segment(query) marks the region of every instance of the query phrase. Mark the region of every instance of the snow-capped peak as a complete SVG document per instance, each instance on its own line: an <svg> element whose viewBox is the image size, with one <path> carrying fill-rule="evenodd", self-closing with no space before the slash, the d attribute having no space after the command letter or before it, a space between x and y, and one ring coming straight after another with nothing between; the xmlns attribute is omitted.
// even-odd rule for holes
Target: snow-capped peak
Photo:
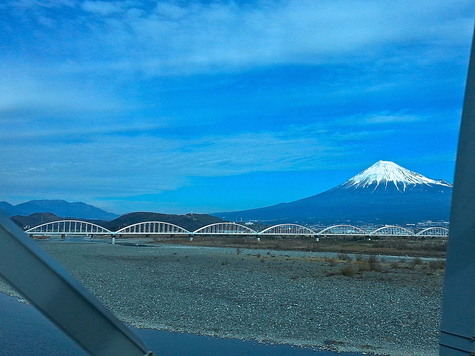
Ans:
<svg viewBox="0 0 475 356"><path fill-rule="evenodd" d="M453 187L451 184L443 180L436 180L428 178L418 173L409 170L389 161L378 161L378 162L347 181L344 185L348 187L359 188L363 188L375 184L375 190L381 183L386 187L390 184L394 184L397 189L405 190L407 185L416 185L416 184L432 186L433 185L441 185L449 187Z"/></svg>

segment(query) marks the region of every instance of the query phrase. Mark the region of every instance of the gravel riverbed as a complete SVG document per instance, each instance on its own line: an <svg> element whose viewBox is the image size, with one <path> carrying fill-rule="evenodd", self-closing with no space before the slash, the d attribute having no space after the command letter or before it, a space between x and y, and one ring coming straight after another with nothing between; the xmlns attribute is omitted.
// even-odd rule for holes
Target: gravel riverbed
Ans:
<svg viewBox="0 0 475 356"><path fill-rule="evenodd" d="M192 247L162 244L153 247L113 245L104 243L77 243L66 241L41 241L37 242L67 269L122 320L136 327L159 329L215 336L266 341L341 351L353 351L372 354L391 355L437 355L443 278L441 270L430 269L426 264L410 264L410 258L398 263L380 263L379 271L362 271L349 278L340 273L345 265L357 266L355 260L351 262L319 257L317 253L296 253L284 251L253 250L228 248ZM0 292L13 294L4 283L0 283Z"/></svg>

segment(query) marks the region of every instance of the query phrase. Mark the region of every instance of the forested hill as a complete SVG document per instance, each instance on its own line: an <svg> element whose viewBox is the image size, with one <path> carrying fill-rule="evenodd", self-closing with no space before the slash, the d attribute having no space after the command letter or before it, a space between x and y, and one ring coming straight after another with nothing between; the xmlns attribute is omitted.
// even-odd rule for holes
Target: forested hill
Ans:
<svg viewBox="0 0 475 356"><path fill-rule="evenodd" d="M112 231L116 231L126 226L141 222L152 221L156 221L165 222L177 225L191 232L196 230L204 226L215 223L222 222L222 219L206 214L197 214L191 213L184 215L178 215L147 212L135 212L123 215L113 220L101 223L101 225Z"/></svg>
<svg viewBox="0 0 475 356"><path fill-rule="evenodd" d="M178 215L158 213L148 212L135 212L120 216L120 217L110 221L75 218L65 218L67 219L71 219L87 221L100 225L112 231L116 231L124 227L137 223L151 221L165 222L177 225L191 232L196 230L204 226L215 223L222 222L222 219L210 215L202 214L195 214L191 213L184 215ZM13 216L10 218L21 227L26 229L45 223L54 221L63 220L63 218L51 213L37 213L27 216L23 216L19 215Z"/></svg>

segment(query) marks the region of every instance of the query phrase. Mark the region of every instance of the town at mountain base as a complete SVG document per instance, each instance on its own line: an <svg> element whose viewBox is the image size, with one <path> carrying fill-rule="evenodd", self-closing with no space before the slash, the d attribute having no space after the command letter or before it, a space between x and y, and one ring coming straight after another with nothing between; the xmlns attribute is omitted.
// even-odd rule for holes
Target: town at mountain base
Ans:
<svg viewBox="0 0 475 356"><path fill-rule="evenodd" d="M279 223L324 224L350 223L355 225L364 224L408 224L426 221L448 221L452 191L452 185L444 180L430 179L420 174L406 169L392 162L380 161L341 184L329 190L313 196L288 203L282 203L271 206L241 211L207 214L191 214L181 215L150 213L130 213L121 217L84 203L69 203L63 200L36 200L14 206L6 202L0 202L0 210L22 226L33 226L67 217L95 221L106 227L114 227L151 220L175 223L184 223L191 228L200 227L212 222L229 221L251 221L274 225Z"/></svg>
<svg viewBox="0 0 475 356"><path fill-rule="evenodd" d="M406 169L392 162L384 161L379 161L367 169L334 188L313 196L288 203L281 203L273 206L234 212L215 213L214 215L228 221L258 221L272 223L287 223L294 222L315 224L320 223L351 223L400 224L417 223L423 221L448 221L449 217L452 191L452 185L444 180L437 180L428 178L420 174Z"/></svg>

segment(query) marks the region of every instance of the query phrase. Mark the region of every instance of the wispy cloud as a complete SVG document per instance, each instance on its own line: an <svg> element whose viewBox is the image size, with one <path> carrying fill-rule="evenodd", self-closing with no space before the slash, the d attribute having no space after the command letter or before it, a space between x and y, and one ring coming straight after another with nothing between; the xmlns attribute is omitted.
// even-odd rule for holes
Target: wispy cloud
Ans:
<svg viewBox="0 0 475 356"><path fill-rule="evenodd" d="M396 112L385 111L373 113L369 112L359 114L346 118L338 123L343 125L343 122L353 125L366 125L389 124L394 125L392 124L422 123L434 118L434 113L430 114L424 113L417 113L417 114L405 112ZM441 115L437 112L437 116Z"/></svg>
<svg viewBox="0 0 475 356"><path fill-rule="evenodd" d="M29 139L20 146L13 142L9 145L4 144L2 151L2 160L7 168L2 174L2 185L11 189L21 181L28 186L28 182L36 181L31 186L35 191L48 190L58 190L58 183L70 192L81 191L88 185L90 195L97 192L149 194L176 189L192 177L211 177L244 174L254 172L309 170L333 166L335 159L354 160L364 152L370 150L369 141L378 142L393 133L392 129L373 130L350 128L339 125L334 128L316 124L305 127L288 126L284 131L272 132L232 133L186 138L170 138L147 126L113 127L108 130L104 127L84 129L83 134L87 141L74 139L75 131L42 131L28 133ZM137 132L134 137L123 137L120 130ZM53 140L54 144L45 146L44 142ZM58 135L63 139L55 140Z"/></svg>
<svg viewBox="0 0 475 356"><path fill-rule="evenodd" d="M84 11L92 13L99 16L109 16L117 14L122 14L130 8L136 2L126 1L128 2L117 1L113 2L101 1L86 1L81 4L81 7Z"/></svg>
<svg viewBox="0 0 475 356"><path fill-rule="evenodd" d="M291 0L283 2L259 1L253 4L239 5L235 2L213 2L207 3L193 2L182 5L172 2L158 2L154 8L135 1L91 1L79 2L65 1L61 4L84 10L74 16L54 18L59 21L58 30L66 31L65 38L74 38L80 30L87 40L80 42L82 56L66 63L62 63L64 69L100 71L106 68L120 72L141 72L147 75L169 75L173 73L192 73L207 71L230 70L279 64L323 64L346 61L349 55L353 61L372 60L380 56L378 51L384 46L398 53L393 60L405 53L424 60L441 60L440 54L448 49L465 45L469 40L467 28L472 26L471 12L473 5L470 1L444 2L433 0L421 2L400 1L390 2L367 1L363 4L347 0L329 1ZM24 1L23 8L53 7L53 1ZM438 56L426 56L437 47ZM49 42L57 39L42 36L44 41ZM17 3L9 2L10 7L18 7ZM61 47L66 43L55 43Z"/></svg>
<svg viewBox="0 0 475 356"><path fill-rule="evenodd" d="M345 146L345 136L341 133L325 133L325 135L296 137L287 132L267 132L220 136L208 136L187 140L145 135L124 139L119 136L95 136L87 142L76 142L73 137L70 142L57 142L53 145L44 146L44 140L30 142L19 146L14 144L4 147L2 151L2 160L5 168L2 178L2 186L12 188L21 182L26 183L36 181L31 186L31 190L40 191L46 189L56 190L60 179L64 188L81 191L88 185L90 192L120 192L155 193L165 190L175 189L189 177L198 176L214 176L237 175L252 172L295 170L310 169L326 161L328 155L352 155ZM353 133L348 133L348 139L353 141L357 139Z"/></svg>

